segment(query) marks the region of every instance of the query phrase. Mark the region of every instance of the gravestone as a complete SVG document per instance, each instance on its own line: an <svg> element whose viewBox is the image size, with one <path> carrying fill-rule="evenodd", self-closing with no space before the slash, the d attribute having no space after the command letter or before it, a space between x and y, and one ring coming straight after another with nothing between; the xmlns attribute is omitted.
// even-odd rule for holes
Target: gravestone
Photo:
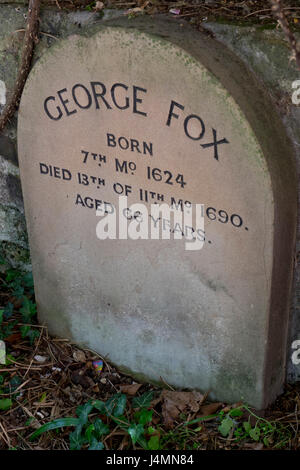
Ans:
<svg viewBox="0 0 300 470"><path fill-rule="evenodd" d="M243 64L213 39L172 22L127 19L105 24L86 36L73 36L59 42L41 57L31 72L23 94L18 117L18 137L19 159L39 318L52 334L68 338L95 350L126 371L140 379L166 381L174 386L210 391L213 399L233 401L244 400L257 407L264 407L280 393L284 378L296 214L296 186L293 155L283 127L267 96ZM137 230L146 219L151 227L160 224L160 235L154 239ZM197 204L198 219L173 225L173 216L193 211ZM174 211L169 214L161 212L159 220L151 216L150 209L164 203ZM131 228L124 236L124 217ZM141 203L149 212L144 214Z"/></svg>

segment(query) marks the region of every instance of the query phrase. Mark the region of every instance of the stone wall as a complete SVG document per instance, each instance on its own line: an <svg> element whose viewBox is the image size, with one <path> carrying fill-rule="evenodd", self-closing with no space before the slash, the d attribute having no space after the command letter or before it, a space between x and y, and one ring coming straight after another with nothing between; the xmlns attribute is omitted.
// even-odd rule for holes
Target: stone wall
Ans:
<svg viewBox="0 0 300 470"><path fill-rule="evenodd" d="M260 27L240 27L224 24L208 23L204 26L221 42L239 56L262 83L274 101L274 112L278 112L294 145L300 172L300 107L293 105L291 99L293 82L300 78L294 63L290 61L290 49L281 31ZM1 250L17 265L28 267L29 261L26 229L18 167L18 160L16 148L17 136L16 128L17 113L0 137L0 234ZM24 1L15 2L0 0L0 111L1 111L14 85L20 59L27 10ZM38 60L46 49L52 46L56 41L69 35L85 33L94 25L116 16L123 15L119 10L105 10L104 16L87 12L65 12L54 8L42 10L40 27L41 38L36 48L34 60ZM291 304L291 331L288 349L294 339L300 339L300 317L299 313L300 299L300 267L297 263L300 251L300 218L299 222L295 260L294 288ZM300 380L300 368L288 360L288 377L290 381ZM291 357L291 349L287 356Z"/></svg>

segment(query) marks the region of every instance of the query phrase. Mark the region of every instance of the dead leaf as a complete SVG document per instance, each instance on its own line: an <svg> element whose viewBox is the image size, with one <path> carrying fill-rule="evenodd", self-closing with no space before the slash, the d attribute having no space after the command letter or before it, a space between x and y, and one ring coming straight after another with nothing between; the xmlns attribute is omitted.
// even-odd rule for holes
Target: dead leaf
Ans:
<svg viewBox="0 0 300 470"><path fill-rule="evenodd" d="M163 402L162 407L162 413L164 420L164 422L167 427L171 427L174 425L174 421L179 417L180 413L185 413L185 414L190 412L194 413L199 412L200 404L204 396L198 392L181 392L165 390L160 394Z"/></svg>
<svg viewBox="0 0 300 470"><path fill-rule="evenodd" d="M80 350L75 350L73 354L73 357L76 362L86 362L86 357L84 352Z"/></svg>
<svg viewBox="0 0 300 470"><path fill-rule="evenodd" d="M199 415L198 413L197 416L197 418L211 415L215 414L222 406L224 404L220 403L212 403L210 404L209 404L201 406Z"/></svg>
<svg viewBox="0 0 300 470"><path fill-rule="evenodd" d="M262 450L264 446L262 443L246 443L245 442L244 447L247 448L254 450Z"/></svg>
<svg viewBox="0 0 300 470"><path fill-rule="evenodd" d="M104 7L104 3L100 1L97 1L94 8L96 12L97 11L101 11Z"/></svg>
<svg viewBox="0 0 300 470"><path fill-rule="evenodd" d="M120 385L120 391L131 396L134 396L142 385L143 384L136 384L124 385Z"/></svg>
<svg viewBox="0 0 300 470"><path fill-rule="evenodd" d="M84 374L84 370L79 370L81 371L74 371L71 375L71 379L73 383L77 385L81 385L84 388L94 387L96 385L95 384L92 379L88 376Z"/></svg>
<svg viewBox="0 0 300 470"><path fill-rule="evenodd" d="M22 339L21 333L14 333L7 337L6 336L5 342L12 344L19 343Z"/></svg>

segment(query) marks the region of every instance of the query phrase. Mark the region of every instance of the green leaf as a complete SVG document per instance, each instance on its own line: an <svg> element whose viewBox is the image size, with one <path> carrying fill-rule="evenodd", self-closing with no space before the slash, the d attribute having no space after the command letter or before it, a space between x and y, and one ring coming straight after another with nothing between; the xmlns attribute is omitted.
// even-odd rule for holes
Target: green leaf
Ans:
<svg viewBox="0 0 300 470"><path fill-rule="evenodd" d="M236 409L232 409L229 413L230 416L233 417L240 417L245 413L239 408L234 408Z"/></svg>
<svg viewBox="0 0 300 470"><path fill-rule="evenodd" d="M105 402L103 402L99 400L94 400L91 402L94 408L95 408L102 414L104 414L108 416L120 417L124 413L126 406L126 404L127 400L126 395L118 393L114 395L111 398Z"/></svg>
<svg viewBox="0 0 300 470"><path fill-rule="evenodd" d="M3 321L3 317L4 311L2 308L0 311L0 325L1 325Z"/></svg>
<svg viewBox="0 0 300 470"><path fill-rule="evenodd" d="M104 424L100 418L98 418L94 421L93 425L94 423L95 434L98 439L103 435L107 434L109 433L109 429L108 425Z"/></svg>
<svg viewBox="0 0 300 470"><path fill-rule="evenodd" d="M229 434L234 425L234 421L227 415L222 421L221 425L218 428L223 437L227 437Z"/></svg>
<svg viewBox="0 0 300 470"><path fill-rule="evenodd" d="M20 274L18 271L11 269L10 269L6 271L6 281L9 282L17 278Z"/></svg>
<svg viewBox="0 0 300 470"><path fill-rule="evenodd" d="M93 438L93 434L95 429L93 424L91 424L86 428L85 432L85 436L88 442L91 444L92 438Z"/></svg>
<svg viewBox="0 0 300 470"><path fill-rule="evenodd" d="M103 443L98 441L94 438L88 450L103 450L105 447Z"/></svg>
<svg viewBox="0 0 300 470"><path fill-rule="evenodd" d="M14 307L12 303L9 302L5 307L4 312L3 310L3 315L5 319L7 319L11 318L11 315L12 317ZM1 324L1 320L0 322Z"/></svg>
<svg viewBox="0 0 300 470"><path fill-rule="evenodd" d="M152 434L156 432L155 428L153 426L149 426L147 430L148 434Z"/></svg>
<svg viewBox="0 0 300 470"><path fill-rule="evenodd" d="M249 433L252 428L250 423L248 422L244 422L243 425L244 428L247 433Z"/></svg>
<svg viewBox="0 0 300 470"><path fill-rule="evenodd" d="M92 401L89 401L83 405L78 406L76 410L76 414L78 417L80 424L83 426L87 423L88 419L88 417L93 408L93 406Z"/></svg>
<svg viewBox="0 0 300 470"><path fill-rule="evenodd" d="M23 277L23 282L25 286L25 287L29 288L33 288L34 287L33 278L32 272L27 272Z"/></svg>
<svg viewBox="0 0 300 470"><path fill-rule="evenodd" d="M28 333L27 336L29 339L30 344L33 345L36 339L39 338L40 334L39 331L35 330L31 328Z"/></svg>
<svg viewBox="0 0 300 470"><path fill-rule="evenodd" d="M24 288L18 283L16 283L15 285L14 283L13 290L12 294L19 299L23 297L24 293Z"/></svg>
<svg viewBox="0 0 300 470"><path fill-rule="evenodd" d="M11 408L12 404L12 400L8 398L6 399L0 399L0 410L7 410Z"/></svg>
<svg viewBox="0 0 300 470"><path fill-rule="evenodd" d="M24 325L20 327L21 334L22 338L25 338L27 335L30 329L30 326L28 325Z"/></svg>
<svg viewBox="0 0 300 470"><path fill-rule="evenodd" d="M5 393L11 393L15 391L23 382L23 380L17 375L15 375L9 382L9 386L5 388Z"/></svg>
<svg viewBox="0 0 300 470"><path fill-rule="evenodd" d="M41 434L45 432L60 428L71 426L76 426L81 423L79 423L79 418L74 418L71 417L67 418L59 418L43 425L38 429L30 436L30 440L32 441L33 440Z"/></svg>
<svg viewBox="0 0 300 470"><path fill-rule="evenodd" d="M133 444L134 444L142 437L144 433L144 429L143 425L133 423L135 424L131 424L128 429L128 432L131 437Z"/></svg>
<svg viewBox="0 0 300 470"><path fill-rule="evenodd" d="M148 408L151 404L154 395L152 391L149 391L138 397L136 397L132 400L132 404L133 408Z"/></svg>
<svg viewBox="0 0 300 470"><path fill-rule="evenodd" d="M69 438L70 446L70 450L81 450L83 444L87 442L87 439L81 434L82 430L82 427L80 423L72 433L70 433Z"/></svg>
<svg viewBox="0 0 300 470"><path fill-rule="evenodd" d="M114 395L111 398L105 402L104 407L106 414L111 415L115 417L119 417L119 416L123 415L124 411L125 411L127 399L125 394L118 393Z"/></svg>
<svg viewBox="0 0 300 470"><path fill-rule="evenodd" d="M152 420L153 410L148 410L144 408L142 408L141 411L138 412L134 415L136 419L140 424L145 425L148 423L150 423Z"/></svg>
<svg viewBox="0 0 300 470"><path fill-rule="evenodd" d="M20 329L22 338L28 338L30 342L31 346L33 344L36 339L40 336L40 333L36 330L32 329L29 325L24 325L20 327Z"/></svg>
<svg viewBox="0 0 300 470"><path fill-rule="evenodd" d="M105 403L99 400L93 400L92 403L94 408L96 408L101 414L105 414L106 413L105 404Z"/></svg>
<svg viewBox="0 0 300 470"><path fill-rule="evenodd" d="M159 437L160 436L156 435L150 438L148 442L148 446L149 450L158 450L159 448Z"/></svg>
<svg viewBox="0 0 300 470"><path fill-rule="evenodd" d="M36 314L36 304L34 303L26 297L23 298L22 308L20 308L20 312L22 315L22 316L24 323L29 322L30 322L31 318Z"/></svg>
<svg viewBox="0 0 300 470"><path fill-rule="evenodd" d="M249 431L249 433L250 437L255 441L259 441L260 437L260 430L258 428L254 428Z"/></svg>
<svg viewBox="0 0 300 470"><path fill-rule="evenodd" d="M9 354L6 354L6 365L9 365L14 363L15 362L15 358Z"/></svg>

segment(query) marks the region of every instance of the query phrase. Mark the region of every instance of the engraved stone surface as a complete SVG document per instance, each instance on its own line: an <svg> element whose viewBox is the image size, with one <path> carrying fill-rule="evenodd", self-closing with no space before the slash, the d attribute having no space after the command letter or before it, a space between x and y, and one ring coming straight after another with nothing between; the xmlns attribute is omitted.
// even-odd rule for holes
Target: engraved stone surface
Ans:
<svg viewBox="0 0 300 470"><path fill-rule="evenodd" d="M288 308L296 218L296 183L292 151L284 131L267 98L253 78L235 56L210 38L165 22L155 24L147 19L135 22L119 20L101 27L90 37L73 36L59 42L42 56L32 70L23 94L18 119L18 137L19 159L39 316L52 333L86 344L126 370L154 381L164 379L175 386L211 390L211 397L232 401L243 399L258 407L263 407L279 393L283 382L288 321ZM192 234L201 249L186 249L185 239L143 239L99 239L100 220L118 218L119 195L128 197L128 203L166 204L179 210L204 204L204 230L193 223L172 225L172 218L161 214L161 234L177 233ZM140 211L122 210L133 228L139 223ZM157 222L148 216L149 227Z"/></svg>

